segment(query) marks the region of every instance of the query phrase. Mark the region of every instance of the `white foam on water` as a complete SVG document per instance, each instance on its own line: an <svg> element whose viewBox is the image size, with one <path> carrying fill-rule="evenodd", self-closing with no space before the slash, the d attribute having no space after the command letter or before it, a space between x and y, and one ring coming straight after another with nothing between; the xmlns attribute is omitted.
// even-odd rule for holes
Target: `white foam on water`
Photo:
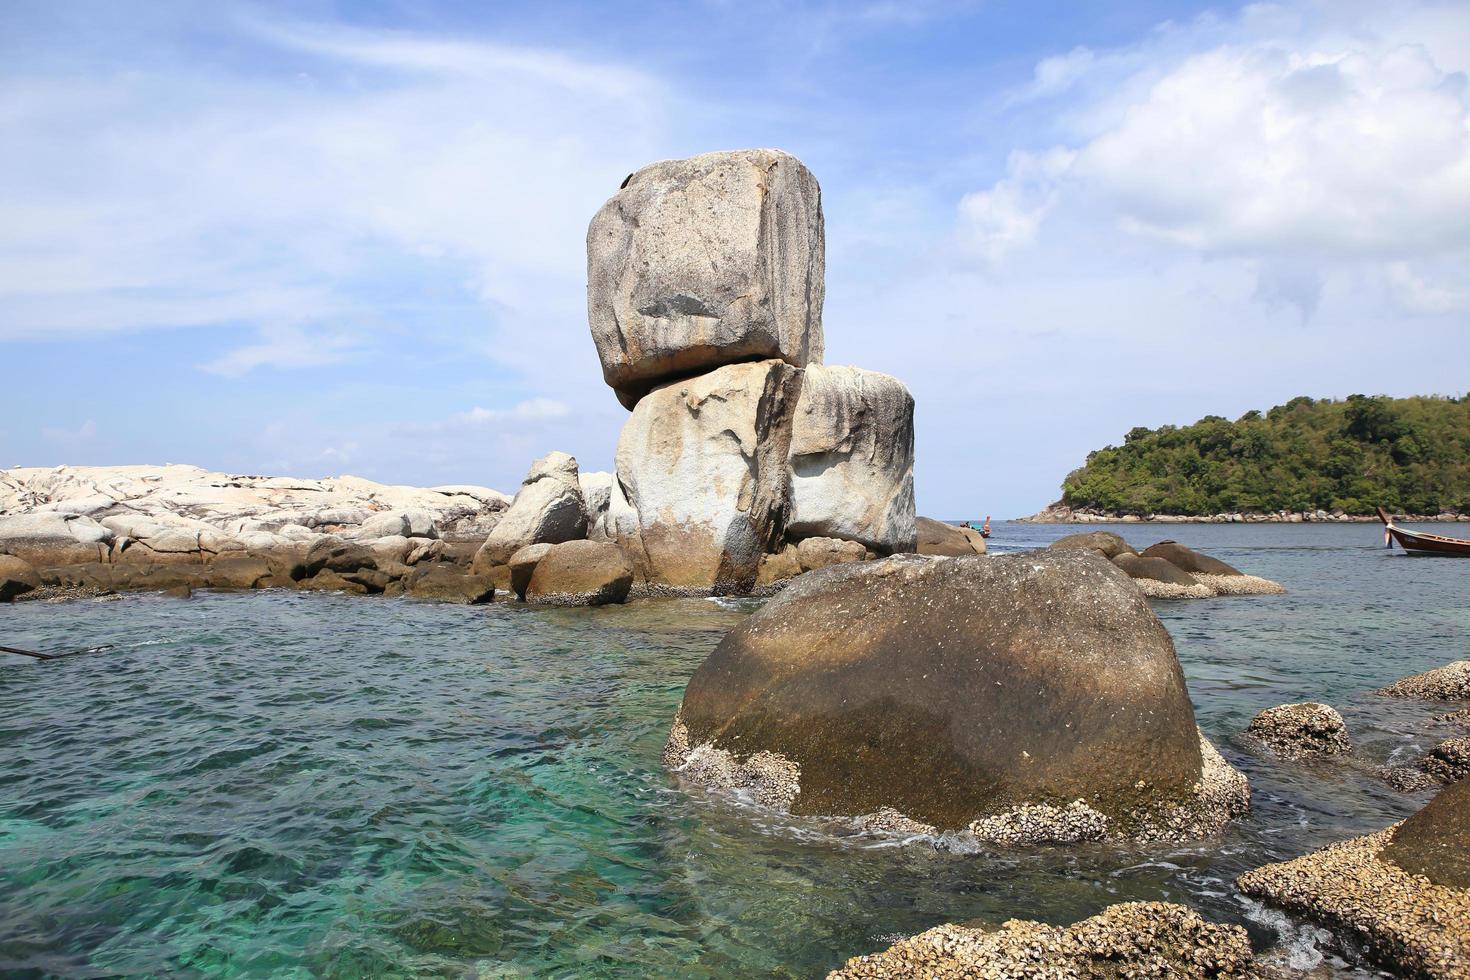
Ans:
<svg viewBox="0 0 1470 980"><path fill-rule="evenodd" d="M1286 914L1244 896L1236 896L1243 906L1246 919L1273 931L1278 936L1278 946L1266 956L1278 955L1289 969L1301 971L1313 970L1329 958L1323 947L1331 942L1332 934L1326 929L1307 923L1295 923Z"/></svg>

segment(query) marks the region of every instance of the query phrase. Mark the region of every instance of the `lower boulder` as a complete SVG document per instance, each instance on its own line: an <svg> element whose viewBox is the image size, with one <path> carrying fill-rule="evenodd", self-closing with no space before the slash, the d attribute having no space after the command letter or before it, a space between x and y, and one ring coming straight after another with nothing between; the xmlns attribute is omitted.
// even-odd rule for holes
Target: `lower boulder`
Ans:
<svg viewBox="0 0 1470 980"><path fill-rule="evenodd" d="M811 365L804 368L790 444L791 502L788 532L792 538L823 537L855 541L882 554L911 552L915 546L913 471L913 398L903 384L889 375L852 367Z"/></svg>
<svg viewBox="0 0 1470 980"><path fill-rule="evenodd" d="M606 542L575 541L554 545L537 561L525 590L525 601L538 604L586 606L625 602L633 583L633 571L617 546Z"/></svg>
<svg viewBox="0 0 1470 980"><path fill-rule="evenodd" d="M1403 977L1464 978L1470 958L1470 781L1461 780L1440 791L1423 809L1395 827L1332 845L1294 860L1265 866L1242 875L1236 882L1241 891L1352 934L1370 958Z"/></svg>
<svg viewBox="0 0 1470 980"><path fill-rule="evenodd" d="M640 398L622 429L616 452L616 477L638 522L638 535L648 583L672 594L745 593L755 584L761 559L780 540L789 508L791 477L788 462L793 416L800 391L800 371L779 360L724 365L708 373L663 385Z"/></svg>
<svg viewBox="0 0 1470 980"><path fill-rule="evenodd" d="M921 555L961 557L988 553L984 537L971 528L952 525L924 517L915 517L917 543L915 551Z"/></svg>
<svg viewBox="0 0 1470 980"><path fill-rule="evenodd" d="M488 578L456 565L447 563L429 563L416 567L404 580L405 593L415 598L435 601L476 605L492 602L495 595L495 587Z"/></svg>
<svg viewBox="0 0 1470 980"><path fill-rule="evenodd" d="M797 557L802 571L812 571L838 564L865 560L868 554L867 549L859 542L822 537L824 538L806 538L799 542L796 549Z"/></svg>
<svg viewBox="0 0 1470 980"><path fill-rule="evenodd" d="M1279 583L1244 573L1222 561L1195 551L1172 540L1166 540L1146 548L1142 553L1143 557L1162 558L1191 575L1198 581L1213 588L1218 595L1280 594L1286 591Z"/></svg>
<svg viewBox="0 0 1470 980"><path fill-rule="evenodd" d="M1210 598L1217 594L1213 588L1199 581L1195 577L1162 558L1140 556L1130 550L1119 554L1112 558L1113 563L1135 581L1136 585L1147 597L1165 599Z"/></svg>
<svg viewBox="0 0 1470 980"><path fill-rule="evenodd" d="M266 587L272 584L275 570L267 558L255 556L239 556L218 559L209 565L206 573L209 587L219 589L249 590Z"/></svg>
<svg viewBox="0 0 1470 980"><path fill-rule="evenodd" d="M756 584L758 589L766 589L801 574L803 570L796 545L787 544L781 551L763 556L760 563Z"/></svg>
<svg viewBox="0 0 1470 980"><path fill-rule="evenodd" d="M841 968L829 974L827 980L998 977L1138 977L1205 978L1255 977L1254 956L1248 935L1242 927L1212 923L1184 906L1156 901L1113 904L1095 916L1066 927L1014 919L999 926L945 924L900 941L880 953L853 957Z"/></svg>
<svg viewBox="0 0 1470 980"><path fill-rule="evenodd" d="M525 546L514 553L510 558L508 564L510 588L520 600L524 601L531 578L538 563L551 549L554 545L543 543Z"/></svg>
<svg viewBox="0 0 1470 980"><path fill-rule="evenodd" d="M10 602L17 596L34 589L42 583L35 569L28 563L11 555L0 555L0 602Z"/></svg>
<svg viewBox="0 0 1470 980"><path fill-rule="evenodd" d="M1096 554L1037 552L987 559L937 560L908 556L834 567L802 576L729 634L691 678L664 754L667 766L720 786L759 786L761 772L777 773L775 786L755 793L795 813L907 821L903 826L962 831L1011 843L1029 843L1024 826L1044 808L1047 839L1056 839L1056 821L1085 823L1087 835L1136 840L1189 838L1212 832L1249 804L1245 782L1201 738L1171 639L1140 593L1118 569Z"/></svg>

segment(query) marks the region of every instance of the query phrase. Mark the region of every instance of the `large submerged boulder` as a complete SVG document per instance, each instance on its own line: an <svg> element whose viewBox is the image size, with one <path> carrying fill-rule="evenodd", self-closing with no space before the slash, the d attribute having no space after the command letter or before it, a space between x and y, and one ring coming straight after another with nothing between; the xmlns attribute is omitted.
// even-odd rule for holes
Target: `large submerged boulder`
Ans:
<svg viewBox="0 0 1470 980"><path fill-rule="evenodd" d="M689 681L665 754L667 765L715 785L752 787L757 798L802 814L877 818L887 825L963 831L1013 844L1107 836L1131 839L1188 838L1211 832L1249 803L1244 781L1202 740L1170 637L1143 597L1109 561L1088 553L1034 552L991 559L900 557L830 568L799 578L727 636Z"/></svg>
<svg viewBox="0 0 1470 980"><path fill-rule="evenodd" d="M796 367L820 362L823 354L824 236L819 184L798 159L779 150L756 149L714 153L651 164L632 174L591 220L587 235L589 321L606 382L629 409L656 384L738 362L777 357Z"/></svg>
<svg viewBox="0 0 1470 980"><path fill-rule="evenodd" d="M857 368L811 366L804 371L791 437L792 504L787 530L788 538L825 537L854 541L884 554L913 551L916 541L913 481L913 399L904 385L889 375Z"/></svg>
<svg viewBox="0 0 1470 980"><path fill-rule="evenodd" d="M588 519L575 458L560 452L552 452L534 463L510 506L490 533L473 562L478 570L491 564L505 564L515 552L530 544L555 543L585 538L588 527Z"/></svg>
<svg viewBox="0 0 1470 980"><path fill-rule="evenodd" d="M647 564L647 579L671 590L745 592L755 583L761 558L779 542L789 506L790 484L788 462L792 416L800 389L799 372L782 361L769 360L725 367L653 390L638 403L622 430L616 453L617 478L638 521L637 546ZM608 513L612 516L619 505L615 500Z"/></svg>
<svg viewBox="0 0 1470 980"><path fill-rule="evenodd" d="M1332 845L1291 861L1268 865L1241 875L1236 884L1244 892L1351 933L1371 958L1403 977L1464 978L1470 958L1470 780L1461 779L1442 790L1423 809L1395 827Z"/></svg>

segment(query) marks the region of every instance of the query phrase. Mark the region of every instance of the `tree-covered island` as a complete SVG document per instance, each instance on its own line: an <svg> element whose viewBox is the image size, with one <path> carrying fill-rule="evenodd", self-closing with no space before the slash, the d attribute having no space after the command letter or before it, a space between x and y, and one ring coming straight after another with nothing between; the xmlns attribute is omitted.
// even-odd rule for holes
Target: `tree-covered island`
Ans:
<svg viewBox="0 0 1470 980"><path fill-rule="evenodd" d="M1419 515L1470 514L1470 397L1417 396L1398 398L1354 394L1343 400L1297 397L1266 412L1251 411L1233 421L1212 414L1189 426L1135 427L1121 444L1090 452L1084 465L1064 478L1062 499L1049 510L1115 517L1157 515L1200 517L1221 514L1333 513L1367 517L1380 504L1394 513Z"/></svg>

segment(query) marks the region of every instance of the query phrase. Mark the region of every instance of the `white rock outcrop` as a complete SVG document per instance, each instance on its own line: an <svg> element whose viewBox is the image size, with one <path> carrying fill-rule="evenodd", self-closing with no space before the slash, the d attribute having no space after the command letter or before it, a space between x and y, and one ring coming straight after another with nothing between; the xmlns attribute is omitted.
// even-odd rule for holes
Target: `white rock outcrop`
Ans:
<svg viewBox="0 0 1470 980"><path fill-rule="evenodd" d="M579 473L579 482L583 495L588 521L587 539L595 541L609 541L613 539L608 530L607 519L616 478L614 474L602 471L592 471Z"/></svg>
<svg viewBox="0 0 1470 980"><path fill-rule="evenodd" d="M9 554L39 567L43 565L75 564L106 561L114 532L89 517L54 511L29 513L0 517L0 554Z"/></svg>
<svg viewBox="0 0 1470 980"><path fill-rule="evenodd" d="M587 233L589 321L605 379L628 409L658 383L738 362L777 357L796 367L821 362L823 351L824 233L819 184L798 159L779 150L756 149L713 153L652 164L635 172L593 218Z"/></svg>
<svg viewBox="0 0 1470 980"><path fill-rule="evenodd" d="M196 528L231 537L253 532L305 536L327 533L360 534L362 524L384 514L405 514L417 536L432 526L439 535L462 540L484 537L511 501L505 495L486 487L460 486L425 488L381 484L351 476L320 479L305 479L229 474L180 465L135 465L110 467L67 466L0 470L0 523L14 515L34 513L79 514L101 522L111 518L144 519L160 525Z"/></svg>
<svg viewBox="0 0 1470 980"><path fill-rule="evenodd" d="M910 552L915 546L913 399L904 384L889 375L853 367L811 366L804 371L792 429L790 459L792 474L791 509L787 524L787 538L827 537L856 542L882 553Z"/></svg>
<svg viewBox="0 0 1470 980"><path fill-rule="evenodd" d="M653 390L639 402L622 430L616 455L618 480L638 521L638 538L649 581L678 590L746 591L754 584L762 555L778 548L790 499L788 459L792 417L799 393L800 372L778 359L724 367Z"/></svg>
<svg viewBox="0 0 1470 980"><path fill-rule="evenodd" d="M475 565L504 564L520 549L531 544L556 543L586 538L588 519L575 458L560 452L552 452L534 463L509 508L490 533L475 559Z"/></svg>

